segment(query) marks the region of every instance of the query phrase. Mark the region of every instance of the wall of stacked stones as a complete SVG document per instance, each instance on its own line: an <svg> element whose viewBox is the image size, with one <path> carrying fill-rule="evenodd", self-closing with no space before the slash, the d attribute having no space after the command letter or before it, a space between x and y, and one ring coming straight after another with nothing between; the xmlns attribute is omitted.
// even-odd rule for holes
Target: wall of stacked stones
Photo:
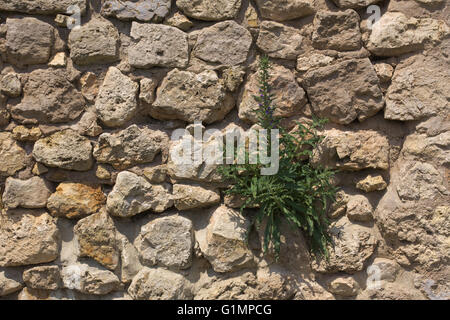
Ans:
<svg viewBox="0 0 450 320"><path fill-rule="evenodd" d="M449 125L450 77L449 2L445 0L173 0L0 0L0 299L446 299L450 297ZM258 93L258 57L265 52L272 60L271 81L278 115L284 117L283 125L292 129L296 121L307 123L314 115L330 119L323 131L325 138L311 160L339 170L335 183L341 188L337 201L329 210L335 247L329 260L310 259L302 233L283 225L280 261L262 253L262 234L250 225L251 215L240 215L239 199L223 196L225 184L210 163L179 164L170 156L179 143L170 138L175 129L186 128L191 135L194 121L201 121L206 129L246 131L255 123L253 95Z"/></svg>

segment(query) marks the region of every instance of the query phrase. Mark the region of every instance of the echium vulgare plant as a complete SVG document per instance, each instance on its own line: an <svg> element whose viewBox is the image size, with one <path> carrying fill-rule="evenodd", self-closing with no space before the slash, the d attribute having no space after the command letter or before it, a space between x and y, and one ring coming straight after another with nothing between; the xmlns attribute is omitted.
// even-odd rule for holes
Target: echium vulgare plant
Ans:
<svg viewBox="0 0 450 320"><path fill-rule="evenodd" d="M243 199L242 212L247 208L257 208L257 213L253 220L256 228L262 228L265 224L263 249L266 254L271 247L276 259L279 258L281 239L281 233L280 228L282 219L286 219L293 227L301 229L308 243L310 254L317 257L322 256L328 258L328 246L332 241L329 231L329 222L326 215L327 208L335 199L337 188L333 186L332 181L335 171L318 166L312 166L310 162L312 151L323 138L318 134L317 129L322 127L326 120L314 118L307 126L297 121L295 129L290 132L281 126L279 117L274 116L275 107L273 103L275 97L271 93L269 72L271 68L269 58L265 56L260 59L259 89L259 96L254 97L259 106L254 110L258 119L258 123L262 128L267 130L267 140L270 147L271 130L279 129L279 171L274 175L262 175L260 169L265 166L258 160L256 164L240 164L224 165L219 168L219 172L226 179L231 182L231 187L225 191L226 194L235 195ZM248 159L248 150L244 150Z"/></svg>

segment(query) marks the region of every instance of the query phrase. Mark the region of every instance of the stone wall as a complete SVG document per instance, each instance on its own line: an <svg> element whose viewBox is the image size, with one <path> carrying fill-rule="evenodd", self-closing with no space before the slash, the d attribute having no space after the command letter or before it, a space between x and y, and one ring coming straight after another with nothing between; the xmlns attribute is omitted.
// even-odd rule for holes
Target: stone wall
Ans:
<svg viewBox="0 0 450 320"><path fill-rule="evenodd" d="M449 3L444 0L176 0L0 0L0 241L0 299L448 299L450 295L449 127L450 76ZM273 59L272 82L277 110L289 129L295 121L308 121L314 114L331 119L323 132L326 137L314 154L312 161L340 169L336 182L341 189L337 202L330 208L335 246L328 261L310 259L302 234L284 225L280 261L261 253L261 234L250 226L250 218L239 213L239 200L223 196L223 182L212 165L204 163L187 167L178 165L169 154L178 144L169 138L174 130L201 120L206 128L248 130L255 121L253 96L257 91L257 61L262 52ZM65 14L70 5L78 5L82 25L77 28ZM382 17L374 23L366 8L377 3Z"/></svg>

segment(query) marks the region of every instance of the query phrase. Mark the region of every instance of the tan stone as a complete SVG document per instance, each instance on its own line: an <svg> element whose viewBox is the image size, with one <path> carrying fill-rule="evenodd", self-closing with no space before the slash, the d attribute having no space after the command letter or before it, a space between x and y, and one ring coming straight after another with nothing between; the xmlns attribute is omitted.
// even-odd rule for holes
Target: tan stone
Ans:
<svg viewBox="0 0 450 320"><path fill-rule="evenodd" d="M175 207L179 210L188 210L208 207L220 203L220 195L218 191L210 189L207 189L197 185L179 184L173 184L173 198Z"/></svg>
<svg viewBox="0 0 450 320"><path fill-rule="evenodd" d="M36 127L28 128L24 126L20 125L16 127L15 127L12 132L14 139L20 141L35 141L39 139L41 137L42 133L39 127Z"/></svg>
<svg viewBox="0 0 450 320"><path fill-rule="evenodd" d="M381 191L385 189L386 189L387 185L382 176L380 175L375 176L369 175L366 178L361 180L357 182L356 187L366 192Z"/></svg>
<svg viewBox="0 0 450 320"><path fill-rule="evenodd" d="M27 155L25 150L21 147L14 141L11 133L4 132L0 132L0 157L3 161L0 161L0 176L9 176L20 170L26 166L26 161Z"/></svg>
<svg viewBox="0 0 450 320"><path fill-rule="evenodd" d="M25 270L23 274L23 279L26 284L29 288L41 290L55 290L59 288L60 284L60 272L58 266L40 266Z"/></svg>

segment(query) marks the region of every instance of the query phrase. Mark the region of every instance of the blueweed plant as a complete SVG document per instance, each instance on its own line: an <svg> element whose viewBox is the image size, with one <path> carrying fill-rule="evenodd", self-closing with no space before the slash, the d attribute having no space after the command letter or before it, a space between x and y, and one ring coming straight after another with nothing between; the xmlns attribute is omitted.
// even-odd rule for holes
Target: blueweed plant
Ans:
<svg viewBox="0 0 450 320"><path fill-rule="evenodd" d="M250 163L225 165L219 167L219 173L231 183L231 187L226 190L225 194L237 196L244 200L240 211L250 208L257 208L253 221L257 229L264 228L263 232L264 236L263 247L264 252L273 251L275 258L279 258L281 242L281 223L284 218L295 228L299 228L303 233L308 243L311 255L328 257L328 248L332 241L329 231L329 223L326 212L330 203L335 201L337 189L331 182L335 173L333 170L311 165L310 161L313 150L323 138L318 134L318 130L327 121L323 119L313 119L309 124L296 123L296 128L289 132L281 124L281 119L275 116L274 96L271 92L270 79L270 71L271 67L269 58L265 56L260 58L259 73L259 95L254 97L259 106L253 111L257 114L258 123L262 128L267 130L267 140L270 147L271 130L279 130L279 171L273 175L262 175L260 168L266 166L259 161L255 165Z"/></svg>

